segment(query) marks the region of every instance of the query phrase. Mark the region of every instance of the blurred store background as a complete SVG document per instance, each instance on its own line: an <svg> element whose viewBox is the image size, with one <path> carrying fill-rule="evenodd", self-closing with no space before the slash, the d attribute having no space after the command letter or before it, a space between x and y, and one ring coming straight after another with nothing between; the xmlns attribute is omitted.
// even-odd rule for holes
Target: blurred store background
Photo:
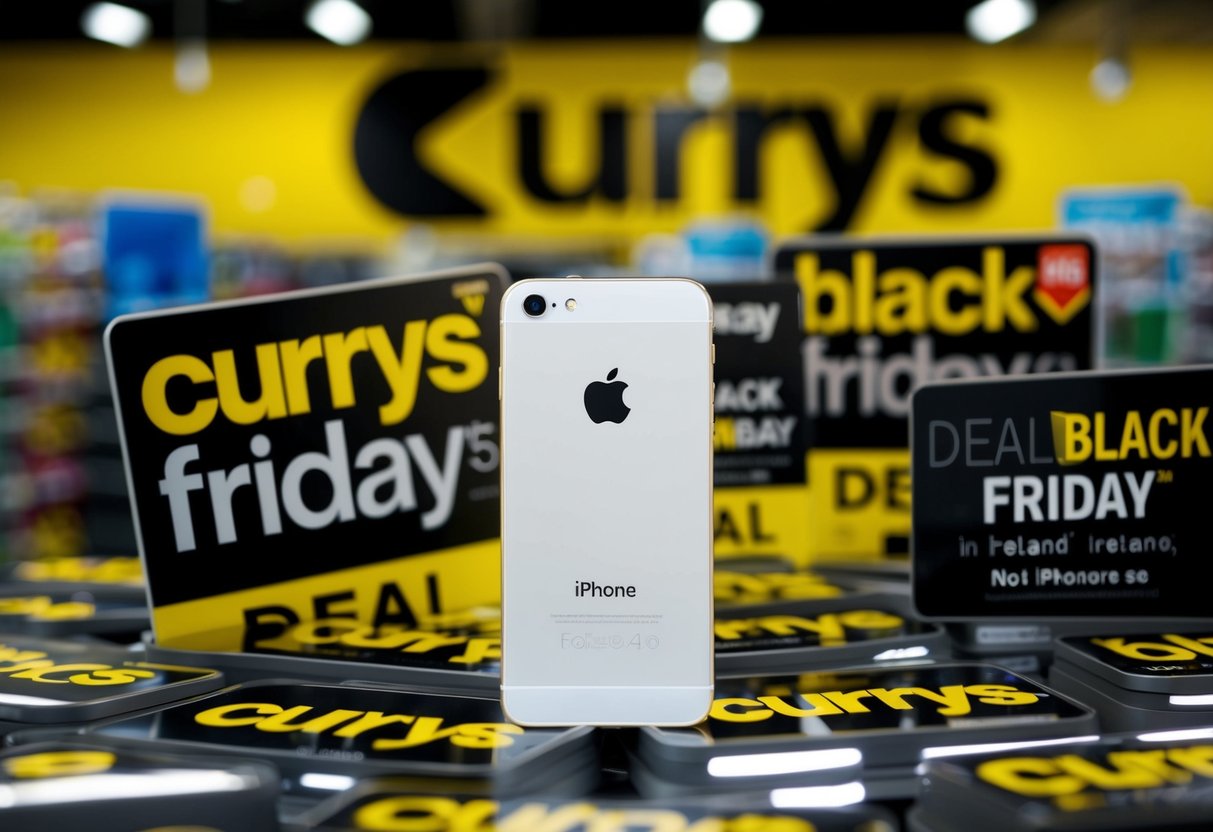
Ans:
<svg viewBox="0 0 1213 832"><path fill-rule="evenodd" d="M772 241L804 232L938 234L1082 229L1098 241L1104 272L1102 355L1105 367L1213 362L1213 4L1197 0L998 0L897 4L735 0L587 3L558 0L317 0L135 0L65 3L7 3L0 14L0 426L0 561L134 553L134 539L99 333L115 314L213 299L230 299L486 260L500 261L517 277L557 274L683 274L702 279L767 279Z"/></svg>

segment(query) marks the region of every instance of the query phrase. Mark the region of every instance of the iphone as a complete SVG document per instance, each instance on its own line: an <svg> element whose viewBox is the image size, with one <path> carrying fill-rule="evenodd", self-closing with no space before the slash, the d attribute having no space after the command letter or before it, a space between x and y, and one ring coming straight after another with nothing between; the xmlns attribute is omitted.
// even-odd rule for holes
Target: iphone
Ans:
<svg viewBox="0 0 1213 832"><path fill-rule="evenodd" d="M502 699L509 718L523 725L691 725L705 717L713 694L712 521L713 346L711 300L701 285L686 279L555 279L522 280L507 289L502 302Z"/></svg>

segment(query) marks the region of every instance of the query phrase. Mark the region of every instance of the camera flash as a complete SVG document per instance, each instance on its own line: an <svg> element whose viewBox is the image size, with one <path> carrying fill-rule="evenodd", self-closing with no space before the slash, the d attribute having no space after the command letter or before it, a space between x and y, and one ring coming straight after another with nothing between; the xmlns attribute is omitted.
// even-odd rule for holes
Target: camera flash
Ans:
<svg viewBox="0 0 1213 832"><path fill-rule="evenodd" d="M575 299L569 298L571 299L566 300L565 306L568 311L573 311L576 309L577 303Z"/></svg>

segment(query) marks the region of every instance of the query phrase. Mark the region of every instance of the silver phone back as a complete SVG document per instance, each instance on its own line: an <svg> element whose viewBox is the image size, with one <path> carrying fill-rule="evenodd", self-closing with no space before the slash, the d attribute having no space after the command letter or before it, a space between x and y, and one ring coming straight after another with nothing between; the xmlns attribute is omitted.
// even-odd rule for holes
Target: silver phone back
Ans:
<svg viewBox="0 0 1213 832"><path fill-rule="evenodd" d="M638 696L707 700L687 691L710 691L712 680L712 521L711 304L701 286L684 280L562 280L521 281L503 298L502 385L503 696L512 716L527 723L568 722L614 723L653 722L662 709L654 706L652 719L629 719L622 703L615 718L597 719L602 689L612 689L621 701ZM545 314L533 319L522 311L523 298L534 293L546 298ZM564 697L559 720L550 719L555 695ZM585 719L574 705L579 695L586 703ZM545 713L524 713L545 703Z"/></svg>

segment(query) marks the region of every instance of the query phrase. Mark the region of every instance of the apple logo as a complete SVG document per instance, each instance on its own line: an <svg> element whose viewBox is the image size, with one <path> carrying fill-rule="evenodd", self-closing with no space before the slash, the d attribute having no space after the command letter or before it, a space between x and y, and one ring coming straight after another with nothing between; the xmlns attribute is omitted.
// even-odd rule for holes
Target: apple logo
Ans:
<svg viewBox="0 0 1213 832"><path fill-rule="evenodd" d="M628 386L624 381L612 381L617 377L618 367L608 373L606 382L597 381L589 384L585 389L584 402L587 413L592 421L597 424L605 422L622 423L630 412L630 408L623 402L623 392Z"/></svg>

